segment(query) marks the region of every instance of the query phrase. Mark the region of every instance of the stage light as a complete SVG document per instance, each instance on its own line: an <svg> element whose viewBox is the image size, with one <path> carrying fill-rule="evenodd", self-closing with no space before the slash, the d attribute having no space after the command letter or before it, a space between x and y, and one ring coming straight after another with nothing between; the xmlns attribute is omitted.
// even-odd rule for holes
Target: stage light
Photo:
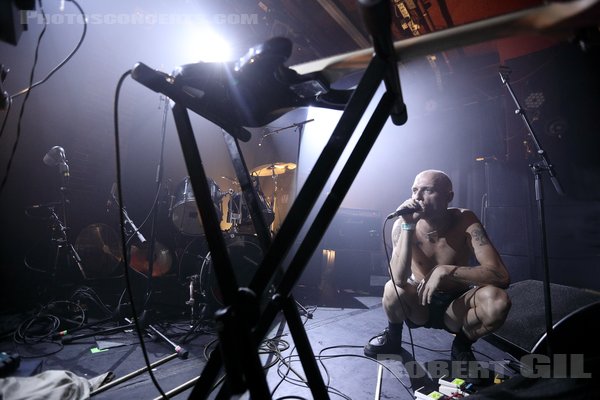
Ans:
<svg viewBox="0 0 600 400"><path fill-rule="evenodd" d="M528 109L532 109L539 108L543 105L545 101L545 97L543 93L541 92L533 92L529 94L525 100L525 104Z"/></svg>

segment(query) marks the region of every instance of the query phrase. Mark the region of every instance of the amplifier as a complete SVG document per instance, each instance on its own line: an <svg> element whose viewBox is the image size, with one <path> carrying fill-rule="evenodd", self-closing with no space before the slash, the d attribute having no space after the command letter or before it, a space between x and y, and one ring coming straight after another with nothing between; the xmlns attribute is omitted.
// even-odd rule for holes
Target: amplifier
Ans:
<svg viewBox="0 0 600 400"><path fill-rule="evenodd" d="M322 248L326 248L336 250L342 249L365 250L376 251L382 249L381 236L381 232L383 221L380 211L362 209L340 208L331 223L322 240Z"/></svg>

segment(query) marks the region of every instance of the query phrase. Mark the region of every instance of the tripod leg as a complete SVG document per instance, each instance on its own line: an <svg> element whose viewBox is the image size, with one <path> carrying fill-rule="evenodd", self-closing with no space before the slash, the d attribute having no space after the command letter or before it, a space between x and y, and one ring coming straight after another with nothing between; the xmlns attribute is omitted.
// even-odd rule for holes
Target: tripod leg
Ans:
<svg viewBox="0 0 600 400"><path fill-rule="evenodd" d="M306 316L307 318L312 319L313 315L312 313L308 311L308 309L301 304L301 303L296 300L294 300L296 305L301 311L300 310L300 315Z"/></svg>
<svg viewBox="0 0 600 400"><path fill-rule="evenodd" d="M314 399L329 399L325 385L312 351L309 340L303 325L294 299L290 296L283 300L282 306L285 317L288 322L290 331L294 341L298 349L298 354L302 364Z"/></svg>
<svg viewBox="0 0 600 400"><path fill-rule="evenodd" d="M151 325L148 325L148 329L155 333L156 334L169 344L174 347L175 352L179 355L179 357L183 359L187 359L188 355L188 351L173 342Z"/></svg>
<svg viewBox="0 0 600 400"><path fill-rule="evenodd" d="M80 257L71 243L68 243L67 245L69 256L73 259L82 275L85 280L89 279L88 278L83 267L81 258Z"/></svg>
<svg viewBox="0 0 600 400"><path fill-rule="evenodd" d="M195 383L195 385L189 397L190 400L199 399L206 399L211 392L213 383L215 382L222 365L222 359L220 351L213 351L203 369L199 379Z"/></svg>
<svg viewBox="0 0 600 400"><path fill-rule="evenodd" d="M114 380L102 386L95 390L90 393L90 397L96 395L120 384L128 380L140 375L149 369L145 366L126 375L120 378ZM176 354L171 354L149 365L151 369L155 368L173 359L179 355Z"/></svg>

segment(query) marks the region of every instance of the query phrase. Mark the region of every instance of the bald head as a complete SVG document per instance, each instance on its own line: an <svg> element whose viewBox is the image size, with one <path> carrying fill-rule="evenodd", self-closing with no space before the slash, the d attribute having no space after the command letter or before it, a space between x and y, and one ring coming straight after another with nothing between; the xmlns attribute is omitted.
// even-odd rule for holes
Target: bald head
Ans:
<svg viewBox="0 0 600 400"><path fill-rule="evenodd" d="M426 170L421 172L416 176L415 181L422 179L427 180L433 183L438 191L443 192L452 192L453 190L451 181L447 174L440 170Z"/></svg>
<svg viewBox="0 0 600 400"><path fill-rule="evenodd" d="M429 188L430 192L434 192L438 194L438 199L442 202L438 204L439 208L445 209L452 200L454 195L450 178L443 171L437 170L426 170L419 173L415 178L412 191L413 191L413 197L424 189Z"/></svg>

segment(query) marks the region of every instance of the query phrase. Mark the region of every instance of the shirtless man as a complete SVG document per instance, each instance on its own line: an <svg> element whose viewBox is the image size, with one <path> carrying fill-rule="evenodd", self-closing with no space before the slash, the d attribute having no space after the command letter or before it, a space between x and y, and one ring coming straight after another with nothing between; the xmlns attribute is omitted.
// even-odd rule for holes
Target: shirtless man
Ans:
<svg viewBox="0 0 600 400"><path fill-rule="evenodd" d="M416 176L412 189L412 197L400 205L398 209L413 208L420 211L400 217L394 224L392 231L393 251L390 265L392 277L385 285L382 303L388 319L388 328L370 340L364 349L365 355L374 358L383 354L400 354L403 322L412 327L426 327L444 329L456 335L452 345L452 361L476 361L471 349L474 341L498 328L503 324L510 309L510 299L504 290L510 283L509 274L476 215L471 210L447 207L454 195L449 177L441 171L427 169ZM468 266L472 255L479 265Z"/></svg>

